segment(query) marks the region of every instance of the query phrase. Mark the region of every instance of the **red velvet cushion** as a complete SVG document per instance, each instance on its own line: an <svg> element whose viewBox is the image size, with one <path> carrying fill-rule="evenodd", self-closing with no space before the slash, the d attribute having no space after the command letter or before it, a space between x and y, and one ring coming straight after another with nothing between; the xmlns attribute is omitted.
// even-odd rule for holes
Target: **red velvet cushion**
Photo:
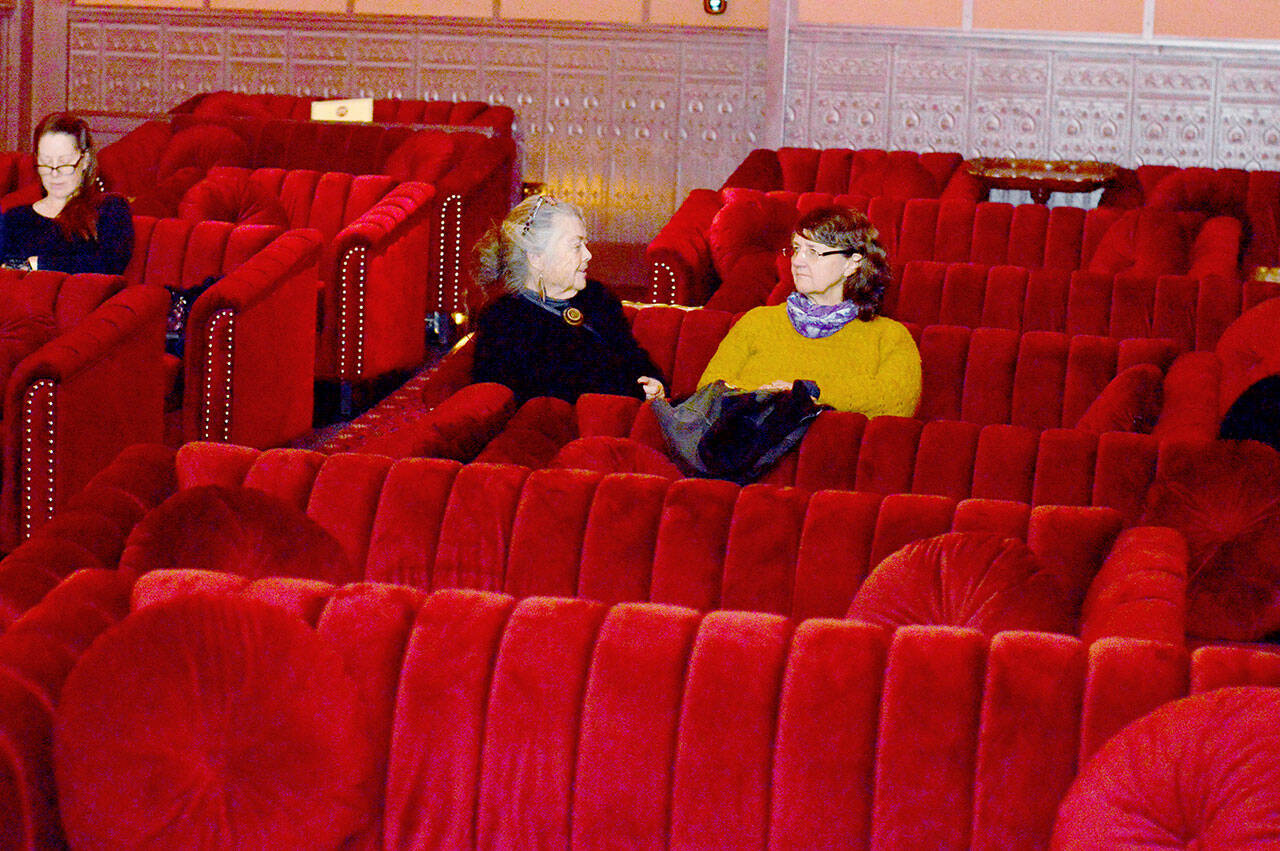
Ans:
<svg viewBox="0 0 1280 851"><path fill-rule="evenodd" d="M4 390L13 371L20 362L52 339L55 334L55 324L52 315L38 313L23 304L12 301L0 294L0 405L3 405Z"/></svg>
<svg viewBox="0 0 1280 851"><path fill-rule="evenodd" d="M263 186L250 180L247 172L234 175L222 175L216 178L207 177L187 190L178 206L178 214L181 218L200 221L207 220L232 222L239 224L259 224L289 227L290 223L287 212L277 197Z"/></svg>
<svg viewBox="0 0 1280 851"><path fill-rule="evenodd" d="M1220 171L1208 168L1184 168L1162 177L1148 193L1145 203L1146 207L1176 210L1196 210L1212 216L1225 215L1243 219L1246 215L1247 173L1243 171L1231 170Z"/></svg>
<svg viewBox="0 0 1280 851"><path fill-rule="evenodd" d="M1280 842L1280 690L1254 687L1222 689L1166 704L1122 729L1082 769L1060 807L1051 847L1064 850L1197 848L1202 849L1271 849Z"/></svg>
<svg viewBox="0 0 1280 851"><path fill-rule="evenodd" d="M772 275L774 255L788 243L797 215L794 203L756 191L738 189L729 193L729 200L713 218L708 235L713 264L724 282L733 281L735 268L742 261L763 255L767 271Z"/></svg>
<svg viewBox="0 0 1280 851"><path fill-rule="evenodd" d="M217 91L209 94L200 100L190 114L197 116L248 116L262 118L275 118L266 104L260 98L247 94L229 91Z"/></svg>
<svg viewBox="0 0 1280 851"><path fill-rule="evenodd" d="M590 436L572 440L559 450L548 466L558 468L568 468L588 470L605 473L641 473L676 479L683 477L677 466L664 454L633 439L607 436Z"/></svg>
<svg viewBox="0 0 1280 851"><path fill-rule="evenodd" d="M1183 274L1190 268L1190 253L1204 216L1197 213L1182 213L1165 210L1135 209L1126 212L1108 228L1088 264L1088 271L1111 273L1127 271L1145 275Z"/></svg>
<svg viewBox="0 0 1280 851"><path fill-rule="evenodd" d="M138 611L100 637L79 661L63 689L55 726L55 770L63 825L72 848L338 848L376 815L375 744L355 688L339 655L297 617L265 603L248 599L194 595L177 598Z"/></svg>
<svg viewBox="0 0 1280 851"><path fill-rule="evenodd" d="M940 188L932 173L921 164L915 155L903 156L882 153L875 157L860 155L865 152L857 152L851 165L848 193L897 198L931 198L940 195Z"/></svg>
<svg viewBox="0 0 1280 851"><path fill-rule="evenodd" d="M434 182L447 173L455 158L456 143L450 134L434 131L421 131L411 136L391 153L383 168L384 173L400 181L411 180Z"/></svg>
<svg viewBox="0 0 1280 851"><path fill-rule="evenodd" d="M911 624L936 624L974 628L987 634L1016 629L1074 634L1076 627L1075 597L1058 575L1043 566L1022 541L982 533L956 532L913 542L885 558L869 575L856 594L846 617L892 627Z"/></svg>
<svg viewBox="0 0 1280 851"><path fill-rule="evenodd" d="M338 584L361 579L337 541L325 529L294 506L256 489L209 485L179 491L149 513L132 529L120 567L141 573L156 569L200 569L234 573L251 579L267 576L288 576L322 580Z"/></svg>
<svg viewBox="0 0 1280 851"><path fill-rule="evenodd" d="M1141 525L1160 525L1179 529L1189 545L1187 634L1210 640L1254 641L1280 628L1280 453L1254 441L1214 441L1194 444L1173 444L1163 447L1156 480L1149 491Z"/></svg>
<svg viewBox="0 0 1280 851"><path fill-rule="evenodd" d="M1075 428L1096 433L1118 431L1150 434L1159 416L1163 401L1163 375L1158 367L1151 364L1141 364L1126 369L1112 379L1077 422Z"/></svg>
<svg viewBox="0 0 1280 851"><path fill-rule="evenodd" d="M157 180L163 182L182 168L197 167L203 174L216 165L226 165L243 166L248 164L249 153L246 143L231 129L214 124L209 124L187 128L175 134L169 141L157 165Z"/></svg>

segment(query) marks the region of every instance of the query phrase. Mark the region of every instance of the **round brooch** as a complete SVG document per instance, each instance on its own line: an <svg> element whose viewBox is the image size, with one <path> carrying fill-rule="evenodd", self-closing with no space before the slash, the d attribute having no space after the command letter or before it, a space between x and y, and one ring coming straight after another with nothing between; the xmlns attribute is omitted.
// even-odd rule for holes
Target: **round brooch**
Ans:
<svg viewBox="0 0 1280 851"><path fill-rule="evenodd" d="M584 315L578 308L570 306L563 311L562 317L567 324L575 327L581 325L584 320Z"/></svg>

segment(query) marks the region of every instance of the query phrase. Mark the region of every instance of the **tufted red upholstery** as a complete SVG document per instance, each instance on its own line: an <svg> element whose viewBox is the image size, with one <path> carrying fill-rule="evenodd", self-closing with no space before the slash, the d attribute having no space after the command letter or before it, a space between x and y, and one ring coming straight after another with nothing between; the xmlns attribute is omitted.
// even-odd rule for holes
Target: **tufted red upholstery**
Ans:
<svg viewBox="0 0 1280 851"><path fill-rule="evenodd" d="M884 313L900 320L925 324L951 324L972 327L999 327L1025 331L1043 330L1124 338L1159 337L1176 340L1182 349L1213 349L1227 326L1241 314L1272 295L1266 286L1228 281L1216 275L1197 277L1187 274L1154 276L1129 272L1103 272L933 261L910 261L886 294ZM780 282L769 297L770 304L782 301L793 285Z"/></svg>
<svg viewBox="0 0 1280 851"><path fill-rule="evenodd" d="M423 360L423 326L430 277L422 275L422 258L430 253L434 188L415 182L398 183L387 175L358 175L308 170L216 168L189 192L187 218L241 220L227 216L239 214L247 202L218 204L221 198L273 201L290 227L316 229L325 240L319 271L322 288L319 304L321 334L316 346L316 376L352 382L415 366Z"/></svg>
<svg viewBox="0 0 1280 851"><path fill-rule="evenodd" d="M705 305L724 280L736 285L737 277L724 277L724 270L710 265L708 242L712 220L720 209L736 197L765 193L785 199L796 195L831 198L839 195L868 214L887 239L886 219L901 218L902 204L909 198L942 198L976 203L984 194L978 182L959 167L963 158L955 153L917 153L903 151L785 148L778 150L759 149L750 153L718 191L695 188L645 250L651 281L650 302ZM719 304L723 309L740 310L760 303L768 288L754 300ZM733 298L753 298L754 287L745 287L744 293ZM765 274L760 270L752 270L754 276Z"/></svg>
<svg viewBox="0 0 1280 851"><path fill-rule="evenodd" d="M1275 789L1280 780L1280 689L1229 688L1177 700L1126 726L1082 769L1061 806L1051 842L1054 849L1090 849L1104 847L1143 849L1178 847L1229 848L1266 848L1280 838L1280 814L1275 805Z"/></svg>
<svg viewBox="0 0 1280 851"><path fill-rule="evenodd" d="M1182 168L1165 165L1144 165L1133 169L1121 169L1117 180L1103 194L1100 204L1120 208L1145 207L1172 210L1196 211L1209 216L1229 216L1241 222L1244 234L1242 267L1247 272L1256 266L1275 266L1280 260L1280 171L1221 169L1194 167Z"/></svg>
<svg viewBox="0 0 1280 851"><path fill-rule="evenodd" d="M250 180L246 171L242 176L229 176L222 180L211 179L208 175L185 193L178 206L178 218L198 221L205 220L234 222L240 224L263 224L287 227L290 223L289 216L279 198L266 187Z"/></svg>
<svg viewBox="0 0 1280 851"><path fill-rule="evenodd" d="M1224 330L1213 351L1189 352L1179 356L1169 368L1164 387L1164 411L1154 433L1163 439L1207 440L1217 437L1222 417L1243 391L1259 379L1280 372L1280 348L1277 344L1275 330L1280 319L1280 299L1269 299L1244 312Z"/></svg>
<svg viewBox="0 0 1280 851"><path fill-rule="evenodd" d="M1098 433L1115 431L1150 433L1158 420L1163 400L1163 373L1154 364L1140 364L1128 368L1117 374L1090 405L1075 424L1075 428Z"/></svg>
<svg viewBox="0 0 1280 851"><path fill-rule="evenodd" d="M120 560L121 569L141 573L163 564L171 568L193 568L235 573L251 578L274 575L306 577L341 583L357 579L338 541L296 507L252 489L210 485L182 490L147 514L134 528Z"/></svg>
<svg viewBox="0 0 1280 851"><path fill-rule="evenodd" d="M49 271L26 273L0 270L0 294L13 321L8 327L8 365L0 426L4 430L3 475L0 486L0 548L10 549L44 522L118 452L133 442L159 439L162 433L162 379L158 354L168 300L156 292L124 289L120 277L88 274L72 275Z"/></svg>
<svg viewBox="0 0 1280 851"><path fill-rule="evenodd" d="M77 847L184 847L333 848L374 819L377 751L358 692L340 654L292 614L266 604L240 600L185 598L153 606L108 631L82 658L62 689L55 744L58 791L68 841Z"/></svg>
<svg viewBox="0 0 1280 851"><path fill-rule="evenodd" d="M1126 431L1097 434L1074 429L1100 395L1119 396L1117 376L1132 367L1150 366L1160 375L1177 350L1167 340L1127 340L1037 332L932 326L914 329L924 363L924 393L915 419L881 417L869 423L859 414L823 412L799 446L766 477L767 482L813 488L840 487L888 493L909 491L1051 503L1110 505L1133 519L1140 510L1141 496L1154 473L1157 441L1139 432L1152 428L1144 410L1120 423ZM571 405L545 399L531 400L518 411L482 400L476 403L450 397L469 380L470 347L465 345L444 359L435 372L413 385L413 399L399 393L336 435L323 451L374 451L544 466L572 439L594 437L631 438L657 450L664 447L655 417L635 399L590 395ZM670 380L674 399L689 395L733 317L718 311L649 306L634 312L633 332ZM575 446L570 454L590 469L637 469L634 449L627 458L598 442L592 447ZM482 436L481 452L475 440L441 441L441 434ZM419 441L401 435L423 435Z"/></svg>
<svg viewBox="0 0 1280 851"><path fill-rule="evenodd" d="M281 227L134 216L135 248L124 278L131 284L187 289L202 283L209 275L222 278L195 301L188 317L182 370L184 374L180 430L170 439L224 439L262 447L283 444L310 428L313 404L315 317L320 234L311 228L283 231Z"/></svg>
<svg viewBox="0 0 1280 851"><path fill-rule="evenodd" d="M1187 631L1201 639L1253 641L1280 630L1280 515L1280 453L1263 444L1250 441L1215 441L1202 443L1174 443L1163 452L1155 481L1149 492L1142 522L1173 527L1184 534L1190 548Z"/></svg>
<svg viewBox="0 0 1280 851"><path fill-rule="evenodd" d="M509 137L512 133L514 113L510 107L475 101L451 101L375 98L373 120L380 123L453 125L492 128ZM245 116L263 118L270 117L309 120L311 102L320 99L305 96L274 94L246 94L228 91L217 91L194 95L169 110L171 115L190 114L202 117L217 116Z"/></svg>
<svg viewBox="0 0 1280 851"><path fill-rule="evenodd" d="M134 212L160 216L174 216L184 193L216 163L207 156L180 158L185 167L174 178L158 179L155 164L181 138L222 140L202 146L223 151L221 163L257 168L388 175L398 182L414 181L431 184L430 243L418 259L427 261L426 309L432 313L465 313L481 304L481 295L473 290L470 277L471 249L484 231L508 212L519 185L515 143L509 134L488 127L484 109L478 115L467 105L458 105L456 118L479 123L464 131L389 123L370 124L315 122L280 117L306 98L251 96L255 103L266 103L275 111L267 118L240 114L245 95L227 99L229 115L219 108L208 114L180 112L167 121L148 121L101 151L102 176L108 188L146 203ZM412 114L414 109L396 101L395 113ZM499 117L505 107L495 107L489 117Z"/></svg>
<svg viewBox="0 0 1280 851"><path fill-rule="evenodd" d="M798 216L816 207L837 203L865 212L878 232L894 272L894 285L886 295L886 314L907 316L915 307L913 299L900 297L906 265L923 261L1060 271L1064 278L1076 270L1141 279L1148 290L1163 275L1186 275L1195 281L1223 278L1212 286L1235 288L1238 314L1240 226L1236 219L1162 210L1079 209L930 198L897 198L851 193L773 191L727 187L719 191L719 206L710 198L689 198L690 210L678 213L650 247L652 302L698 303L734 311L781 300L792 288L789 266L777 256ZM701 294L694 302L680 298L684 292ZM1006 292L990 299L995 305L1007 301ZM980 294L966 303L981 307L984 298ZM1021 312L1021 301L1014 303L1015 317Z"/></svg>
<svg viewBox="0 0 1280 851"><path fill-rule="evenodd" d="M974 628L987 635L1017 629L1070 634L1077 632L1071 614L1080 604L1072 595L1073 577L1042 567L1032 552L1019 540L971 532L955 532L909 543L873 568L853 599L847 617L892 628L910 624L934 624Z"/></svg>
<svg viewBox="0 0 1280 851"><path fill-rule="evenodd" d="M1126 635L1131 623L1150 636L1181 642L1181 609L1173 603L1158 604L1152 593L1130 595L1118 590L1131 581L1132 567L1103 566L1114 539L1143 541L1124 552L1145 562L1167 552L1171 566L1185 562L1185 543L1162 530L1132 529L1121 533L1122 515L1109 508L1030 506L994 500L962 500L933 495L803 491L760 485L741 488L725 482L563 470L530 471L511 466L357 455L326 456L294 450L255 451L223 444L189 444L180 451L176 486L185 490L206 485L255 488L297 507L339 541L358 577L430 588L459 586L512 592L569 594L611 601L640 599L709 608L750 608L798 616L842 616L869 567L909 541L950 531L981 531L1026 540L1041 561L1067 571L1079 595L1101 569L1111 590L1086 603L1080 628L1100 637L1095 623ZM89 514L117 513L118 487L98 487L77 504L77 513L29 549L47 556L34 562L21 548L0 564L0 596L6 610L19 611L48 590L50 571L119 564L124 545L116 532L93 560L60 555L51 545L89 533ZM129 555L129 570L143 572L170 564L155 548L149 562ZM155 506L174 491L170 484L145 498ZM1116 605L1151 614L1126 617L1111 612ZM1181 584L1160 591L1179 599ZM137 470L138 459L125 459L123 469ZM224 538L211 526L201 534ZM208 543L216 553L228 546Z"/></svg>
<svg viewBox="0 0 1280 851"><path fill-rule="evenodd" d="M121 793L101 787L118 772L100 773L96 802L71 788L66 730L117 692L108 670L143 679L157 637L176 649L203 640L218 656L192 653L184 677L151 678L158 702L203 707L171 718L225 732L191 752L244 767L227 780L228 801L307 762L236 759L270 720L239 715L247 705L296 705L289 692L312 676L333 683L318 713L297 720L289 745L308 743L339 760L332 775L300 779L327 801L368 741L373 758L374 818L362 825L343 807L309 839L308 847L410 847L530 845L572 835L583 844L709 843L718 847L1046 847L1058 807L1081 766L1119 729L1183 695L1207 673L1203 658L1151 642L1111 638L1087 648L1073 637L1010 631L988 640L975 631L912 626L893 633L851 621L792 621L752 612L697 613L673 607L537 598L517 602L502 595L445 591L426 596L396 586L353 585L318 594L297 582L204 586L204 597L185 597L192 588L155 573L135 587L135 612L124 619L118 590L93 618L85 618L85 594L52 596L0 640L0 732L17 786L6 788L1 813L14 815L22 840L42 847L64 841L60 824L83 825L97 803L96 831L109 831L168 812L153 797L178 790L128 784L129 809L101 806ZM1196 717L1214 742L1255 734L1254 767L1270 765L1270 730L1256 731L1274 700L1256 687L1237 703ZM142 722L150 703L135 701L120 708L120 738L146 744L168 739ZM1226 685L1252 684L1269 654L1240 651L1235 673L1215 667ZM39 655L67 660L46 670L19 667L24 678L8 677L9 666ZM311 815L307 798L274 801L266 813ZM252 679L253 703L224 671L281 672ZM77 574L67 590L96 591L108 574ZM66 671L99 632L103 640L77 666L63 698ZM56 704L60 747L55 762L46 746ZM96 740L78 758L117 753L110 740ZM208 822L178 816L167 827L185 832ZM1247 783L1270 775L1238 769L1229 776ZM1188 804L1188 816L1211 818L1215 811ZM63 810L51 792L56 768ZM321 717L331 735L313 739ZM70 652L50 653L65 635ZM195 702L189 682L207 686ZM348 713L353 685L360 710ZM1194 777L1209 782L1222 775L1207 771ZM1133 803L1159 807L1159 797Z"/></svg>

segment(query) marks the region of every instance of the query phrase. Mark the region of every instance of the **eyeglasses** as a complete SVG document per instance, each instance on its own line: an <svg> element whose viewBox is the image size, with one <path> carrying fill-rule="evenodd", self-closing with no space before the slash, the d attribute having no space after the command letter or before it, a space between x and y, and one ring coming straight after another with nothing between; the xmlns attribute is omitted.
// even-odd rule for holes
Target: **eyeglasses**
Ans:
<svg viewBox="0 0 1280 851"><path fill-rule="evenodd" d="M81 154L73 163L69 163L57 165L52 165L40 163L36 164L37 173L41 175L47 175L54 174L60 176L65 176L73 174L80 165L84 158L84 154Z"/></svg>
<svg viewBox="0 0 1280 851"><path fill-rule="evenodd" d="M847 256L854 253L854 249L850 248L821 251L810 246L797 246L792 243L783 247L781 251L784 256L789 258L796 256L809 261L834 255L843 255Z"/></svg>
<svg viewBox="0 0 1280 851"><path fill-rule="evenodd" d="M522 225L521 236L526 236L534 220L544 203L548 206L556 206L558 203L556 199L549 195L542 194L537 196L537 200L535 203L531 212Z"/></svg>

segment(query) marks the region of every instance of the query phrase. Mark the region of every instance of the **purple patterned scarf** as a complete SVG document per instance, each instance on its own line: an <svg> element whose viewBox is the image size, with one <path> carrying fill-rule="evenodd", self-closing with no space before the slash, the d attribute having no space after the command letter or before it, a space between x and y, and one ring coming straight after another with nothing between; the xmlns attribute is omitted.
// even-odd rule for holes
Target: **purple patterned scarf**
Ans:
<svg viewBox="0 0 1280 851"><path fill-rule="evenodd" d="M788 316L795 330L803 336L810 339L827 337L833 335L857 316L857 308L852 301L843 301L836 305L820 305L813 302L799 292L791 292L786 301L786 308Z"/></svg>

